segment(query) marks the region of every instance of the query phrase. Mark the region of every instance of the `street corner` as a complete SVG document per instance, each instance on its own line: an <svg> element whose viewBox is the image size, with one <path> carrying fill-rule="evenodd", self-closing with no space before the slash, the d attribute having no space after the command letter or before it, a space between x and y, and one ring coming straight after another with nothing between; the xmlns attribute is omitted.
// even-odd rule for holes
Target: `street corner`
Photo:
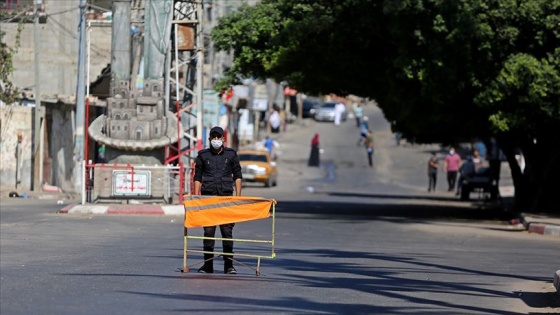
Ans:
<svg viewBox="0 0 560 315"><path fill-rule="evenodd" d="M170 205L138 204L131 205L109 204L75 204L73 205L68 205L57 212L61 214L105 214L128 215L184 215L184 209L182 205Z"/></svg>

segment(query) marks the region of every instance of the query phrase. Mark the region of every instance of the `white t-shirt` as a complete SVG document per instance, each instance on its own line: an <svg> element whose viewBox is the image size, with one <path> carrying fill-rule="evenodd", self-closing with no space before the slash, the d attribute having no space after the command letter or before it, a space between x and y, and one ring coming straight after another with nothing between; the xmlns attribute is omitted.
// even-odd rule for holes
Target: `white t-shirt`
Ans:
<svg viewBox="0 0 560 315"><path fill-rule="evenodd" d="M273 111L269 118L269 122L272 128L279 128L281 124L281 118L278 112L279 111Z"/></svg>

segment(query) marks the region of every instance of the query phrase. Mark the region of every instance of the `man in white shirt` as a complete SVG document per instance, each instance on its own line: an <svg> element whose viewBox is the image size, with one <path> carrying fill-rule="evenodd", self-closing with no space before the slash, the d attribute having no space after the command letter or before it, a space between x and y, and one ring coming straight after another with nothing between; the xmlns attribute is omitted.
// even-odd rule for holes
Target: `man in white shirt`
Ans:
<svg viewBox="0 0 560 315"><path fill-rule="evenodd" d="M346 109L344 104L340 102L337 102L334 109L335 115L334 120L334 124L338 126L339 125L340 125L341 118Z"/></svg>

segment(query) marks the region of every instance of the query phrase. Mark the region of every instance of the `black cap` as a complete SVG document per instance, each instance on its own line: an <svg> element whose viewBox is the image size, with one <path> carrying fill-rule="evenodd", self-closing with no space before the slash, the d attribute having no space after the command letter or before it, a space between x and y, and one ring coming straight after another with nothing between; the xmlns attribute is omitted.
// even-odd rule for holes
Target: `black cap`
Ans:
<svg viewBox="0 0 560 315"><path fill-rule="evenodd" d="M210 133L209 133L211 138L213 134L219 134L221 138L222 137L223 137L224 132L222 128L218 126L214 126L216 127L211 128Z"/></svg>

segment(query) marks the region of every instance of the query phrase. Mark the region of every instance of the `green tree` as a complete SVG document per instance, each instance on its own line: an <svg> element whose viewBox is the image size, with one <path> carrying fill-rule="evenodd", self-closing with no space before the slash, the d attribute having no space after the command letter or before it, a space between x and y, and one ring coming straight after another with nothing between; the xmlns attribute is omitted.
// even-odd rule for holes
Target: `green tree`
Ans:
<svg viewBox="0 0 560 315"><path fill-rule="evenodd" d="M468 0L404 0L400 1L356 0L333 1L323 0L265 0L255 7L243 6L238 12L223 19L211 35L218 49L235 51L232 73L260 78L271 77L280 80L287 79L293 87L312 93L350 93L376 99L394 128L421 142L456 143L478 137L486 139L496 137L511 166L516 192L516 206L521 210L560 211L559 203L554 199L560 171L560 38L560 0ZM526 169L522 174L514 155L519 148L526 157Z"/></svg>
<svg viewBox="0 0 560 315"><path fill-rule="evenodd" d="M23 28L23 23L19 22L16 38L16 42L13 48L7 45L4 40L5 36L5 32L0 27L0 100L7 104L11 104L21 99L20 94L16 86L11 82L10 77L14 70L13 65L13 57L17 52L20 45L20 35ZM7 17L0 12L0 21Z"/></svg>

